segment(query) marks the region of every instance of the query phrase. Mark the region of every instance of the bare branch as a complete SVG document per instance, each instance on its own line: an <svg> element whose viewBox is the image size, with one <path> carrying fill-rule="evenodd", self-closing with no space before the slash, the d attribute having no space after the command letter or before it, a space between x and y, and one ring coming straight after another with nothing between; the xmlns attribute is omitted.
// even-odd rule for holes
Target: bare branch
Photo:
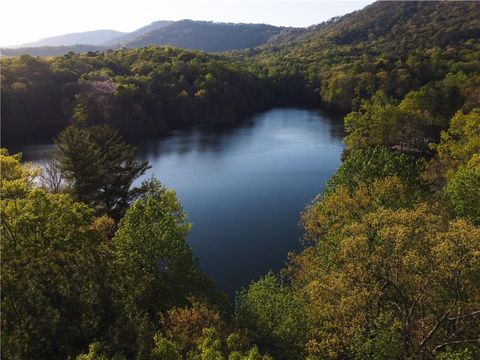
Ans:
<svg viewBox="0 0 480 360"><path fill-rule="evenodd" d="M468 339L460 340L445 342L435 347L432 353L435 355L438 351L445 347L449 345L461 344L466 343L472 343L479 342L480 340L480 338L476 338L478 339Z"/></svg>
<svg viewBox="0 0 480 360"><path fill-rule="evenodd" d="M448 313L450 312L450 308L436 323L434 326L427 335L421 342L419 346L419 349L421 349L430 339L438 329L443 322L448 318Z"/></svg>
<svg viewBox="0 0 480 360"><path fill-rule="evenodd" d="M473 311L473 312L468 314L454 317L447 318L448 322L449 321L463 320L466 319L470 317L474 317L480 315L480 310L476 310L478 311Z"/></svg>

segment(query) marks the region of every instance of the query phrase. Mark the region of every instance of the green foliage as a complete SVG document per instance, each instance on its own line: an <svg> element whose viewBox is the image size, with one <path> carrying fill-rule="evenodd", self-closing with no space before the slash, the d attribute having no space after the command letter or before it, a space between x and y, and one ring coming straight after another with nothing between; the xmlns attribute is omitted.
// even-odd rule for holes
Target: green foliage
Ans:
<svg viewBox="0 0 480 360"><path fill-rule="evenodd" d="M349 191L353 191L361 184L372 184L375 180L393 176L398 177L401 181L412 189L419 189L422 187L421 180L421 173L424 167L424 161L405 154L389 150L383 147L371 147L364 150L360 150L352 151L344 161L337 171L328 182L326 192L326 194L341 186L345 186Z"/></svg>
<svg viewBox="0 0 480 360"><path fill-rule="evenodd" d="M467 165L461 165L454 175L449 179L444 192L447 199L453 208L456 215L470 219L475 225L480 226L480 154L476 154Z"/></svg>
<svg viewBox="0 0 480 360"><path fill-rule="evenodd" d="M440 81L432 81L418 90L408 92L400 103L391 98L387 97L383 91L376 92L369 100L363 100L359 110L351 112L345 117L346 141L350 148L359 149L377 145L396 148L402 151L417 152L426 152L427 139L433 140L437 138L439 129L445 129L448 125L449 120L456 110L462 108L465 99L461 92L468 82L464 73L460 72L456 74L449 73Z"/></svg>
<svg viewBox="0 0 480 360"><path fill-rule="evenodd" d="M173 191L166 189L155 181L150 184L148 193L133 203L119 223L118 229L113 240L114 269L116 280L115 296L118 300L123 321L130 325L134 330L122 335L133 340L133 351L142 353L151 346L150 340L159 327L154 321L159 319L161 313L175 306L187 305L189 294L209 293L211 285L200 272L198 264L185 240L191 225L186 222L186 216Z"/></svg>
<svg viewBox="0 0 480 360"><path fill-rule="evenodd" d="M33 187L30 179L34 171L28 164L19 164L20 155L10 155L3 149L0 158L2 166L1 198L2 304L2 356L14 359L62 359L85 352L90 343L90 348L80 359L120 359L119 351L129 357L148 358L155 346L153 335L165 324L157 322L161 315L173 307L186 304L188 295L209 297L212 293L211 286L199 271L197 262L184 240L190 227L185 215L173 192L152 181L145 186L146 191L131 207L118 226L108 216L95 217L95 210L75 200L67 194L51 194ZM204 324L219 324L218 313L214 321L204 320ZM211 316L209 311L200 308L196 313Z"/></svg>
<svg viewBox="0 0 480 360"><path fill-rule="evenodd" d="M461 350L454 350L450 348L449 350L447 347L447 350L440 353L436 358L440 360L473 360L474 358L473 352L466 348Z"/></svg>
<svg viewBox="0 0 480 360"><path fill-rule="evenodd" d="M437 150L439 159L445 167L454 171L459 165L467 163L476 154L480 154L480 109L474 109L466 115L459 110L451 120L449 129L441 133L440 144L433 146Z"/></svg>
<svg viewBox="0 0 480 360"><path fill-rule="evenodd" d="M402 357L402 342L400 324L391 321L391 319L386 320L381 318L375 320L375 323L368 333L359 335L354 344L353 347L354 358L360 360L364 359L381 360L398 359Z"/></svg>
<svg viewBox="0 0 480 360"><path fill-rule="evenodd" d="M222 345L221 341L218 336L216 328L204 328L202 336L199 340L196 353L194 352L190 354L189 358L193 359L204 360L223 360L224 358L222 352Z"/></svg>
<svg viewBox="0 0 480 360"><path fill-rule="evenodd" d="M275 74L275 78L290 81L294 88L298 82L308 96L319 97L324 106L332 107L346 113L358 109L364 99L368 99L380 90L388 96L401 100L408 92L417 90L424 85L447 77L448 73L456 74L461 72L471 80L479 71L478 55L479 51L478 18L480 7L474 3L428 2L409 2L387 3L377 2L361 10L310 28L293 41L244 53L261 72ZM445 121L450 118L449 112L458 110L462 105L463 90L469 88L468 93L474 94L478 91L470 88L469 81L462 83L459 90L456 86L462 77L454 75L455 79L449 79L443 84L423 89L420 95L429 93L428 97L419 96L435 103ZM443 88L439 93L435 90L439 87ZM294 75L294 82L289 77Z"/></svg>
<svg viewBox="0 0 480 360"><path fill-rule="evenodd" d="M151 355L151 360L181 360L182 358L175 343L169 340L156 335L154 339L155 345Z"/></svg>
<svg viewBox="0 0 480 360"><path fill-rule="evenodd" d="M105 291L106 287L107 260L104 249L107 244L102 243L102 233L93 227L94 217L93 211L83 204L74 202L68 195L50 195L41 190L31 190L19 198L2 200L1 212L2 258L2 355L11 359L64 358L70 354L76 354L85 347L93 338L102 334L105 319L111 312L111 300Z"/></svg>
<svg viewBox="0 0 480 360"><path fill-rule="evenodd" d="M379 91L368 101L364 101L361 106L359 112L355 111L348 114L344 119L347 135L345 140L350 147L358 149L366 148L370 146L379 145L388 147L397 143L400 140L396 137L400 133L398 123L402 116L396 106L397 105L395 101L387 97L383 91Z"/></svg>
<svg viewBox="0 0 480 360"><path fill-rule="evenodd" d="M148 162L135 161L135 148L127 144L116 130L106 125L92 126L88 127L71 125L60 133L56 142L59 167L65 180L70 183L73 196L78 200L88 204L100 214L106 213L117 220L122 216L129 204L145 190L138 188L131 188L133 182L145 173L148 168Z"/></svg>
<svg viewBox="0 0 480 360"><path fill-rule="evenodd" d="M432 149L436 150L436 155L428 164L424 178L428 181L431 187L438 191L445 188L446 184L457 171L461 167L468 167L468 163L474 159L480 152L480 112L478 108L473 108L470 112L466 113L459 111L453 116L450 122L450 126L446 131L442 131L440 135L440 140L438 144L431 144Z"/></svg>
<svg viewBox="0 0 480 360"><path fill-rule="evenodd" d="M156 345L153 353L159 353L160 347L165 354L170 353L172 357L176 356L180 359L197 359L262 360L271 359L267 356L262 356L256 346L250 347L250 340L242 330L233 331L232 325L225 322L222 318L217 308L195 299L191 298L191 305L183 308L178 307L171 309L162 316L159 333L154 338Z"/></svg>
<svg viewBox="0 0 480 360"><path fill-rule="evenodd" d="M382 356L379 347L388 352L401 348L401 358L421 354L428 357L434 349L451 340L450 326L458 326L473 332L460 334L453 332L459 341L474 338L479 329L475 309L478 305L478 270L476 265L480 243L480 230L462 219L445 223L443 219L433 214L428 205L424 204L412 210L379 208L362 213L353 212L351 218L325 224L325 231L309 234L315 245L295 257L290 268L294 289L306 293L307 303L305 307L311 330L307 349L312 356L338 358L349 355L352 350L360 353L374 351L376 356ZM357 343L352 340L360 335L366 339ZM385 322L378 319L391 319L385 330ZM458 323L460 319L466 322L462 325ZM384 356L390 359L391 353Z"/></svg>
<svg viewBox="0 0 480 360"><path fill-rule="evenodd" d="M478 259L480 240L479 227L460 218L451 218L443 202L437 203L434 197L425 197L422 184L423 161L379 147L353 151L329 182L326 192L311 204L302 215L301 223L305 233L306 247L301 253L292 255L285 273L288 281L285 291L302 299L301 310L305 332L298 344L308 358L332 358L385 359L446 357L459 358L475 358L479 350L475 342L478 333L479 279ZM475 221L478 207L477 158L475 154L470 163L461 166L450 178L444 193L451 205L457 205L455 215ZM279 308L285 303L275 286L260 288L261 281L251 286L248 292L258 296L256 311L249 314L253 324L245 325L252 331L258 344L263 346L280 327L272 325L265 333L255 332L264 319L272 319L289 311ZM457 151L464 154L472 142L457 137ZM247 294L238 295L237 303L246 303ZM302 358L292 354L289 358ZM283 346L288 340L279 341Z"/></svg>
<svg viewBox="0 0 480 360"><path fill-rule="evenodd" d="M263 278L251 284L249 288L243 290L237 294L235 307L236 317L239 324L249 329L252 333L257 344L269 350L275 358L284 359L301 356L306 336L306 323L303 300L300 294L294 292L276 276L270 272Z"/></svg>
<svg viewBox="0 0 480 360"><path fill-rule="evenodd" d="M1 84L2 110L2 139L14 143L22 142L22 137L31 134L44 134L52 137L68 125L72 117L78 117L78 108L83 109L83 118L92 124L108 124L128 134L142 134L163 131L169 128L202 120L233 120L269 104L268 84L253 73L245 70L243 65L211 55L168 47L150 47L139 49L128 49L92 54L70 54L53 58L36 58L29 56L2 59L2 80Z"/></svg>
<svg viewBox="0 0 480 360"><path fill-rule="evenodd" d="M382 208L395 209L406 208L410 208L419 202L421 198L414 192L412 193L407 186L404 185L398 177L385 177L387 178L375 180L370 184L361 183L353 192L343 186L338 187L332 192L316 198L313 203L306 208L301 217L301 224L305 232L304 237L306 241L316 241L320 237L329 243L332 249L337 249L336 240L338 236L338 231L342 229L350 223L370 212Z"/></svg>
<svg viewBox="0 0 480 360"><path fill-rule="evenodd" d="M89 345L88 350L89 350L87 354L82 354L77 356L75 360L126 360L126 358L122 355L117 354L111 357L110 357L106 355L102 352L102 344L97 342Z"/></svg>
<svg viewBox="0 0 480 360"><path fill-rule="evenodd" d="M117 232L113 240L115 259L118 268L124 272L128 279L127 283L121 284L126 287L124 297L135 301L139 301L153 311L157 311L162 308L167 309L173 304L179 304L187 298L190 283L199 273L197 262L190 249L185 242L190 226L186 221L186 215L183 211L173 191L168 190L158 184L157 188L143 198L134 202L120 222ZM173 293L164 290L175 285L180 293ZM137 288L132 293L131 288Z"/></svg>
<svg viewBox="0 0 480 360"><path fill-rule="evenodd" d="M1 171L0 176L0 199L4 200L7 199L12 199L24 197L32 187L33 180L38 173L36 169L32 168L29 164L21 164L21 154L9 155L8 150L4 148L0 148L0 167Z"/></svg>
<svg viewBox="0 0 480 360"><path fill-rule="evenodd" d="M271 360L271 357L267 355L262 356L257 347L254 346L243 352L241 347L236 350L232 350L229 346L230 351L224 350L224 346L216 328L212 327L210 328L203 328L202 335L198 340L198 344L195 350L193 350L188 354L187 358L191 360L267 360ZM231 344L232 338L236 338L237 342L239 339L239 335L235 333L231 333L227 339L230 339L229 345Z"/></svg>
<svg viewBox="0 0 480 360"><path fill-rule="evenodd" d="M450 118L454 115L456 109L462 108L465 99L462 93L467 84L471 81L462 71L457 73L448 73L441 81L432 81L418 90L407 93L400 105L400 109L404 111L411 118L416 119L416 123L408 123L409 126L415 126L420 130L426 132L429 127L445 129L448 126Z"/></svg>

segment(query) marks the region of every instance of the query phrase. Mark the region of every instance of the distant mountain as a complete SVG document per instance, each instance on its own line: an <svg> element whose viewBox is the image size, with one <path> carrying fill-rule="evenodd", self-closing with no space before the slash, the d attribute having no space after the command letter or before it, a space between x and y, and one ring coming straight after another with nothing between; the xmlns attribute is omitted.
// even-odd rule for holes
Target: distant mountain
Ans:
<svg viewBox="0 0 480 360"><path fill-rule="evenodd" d="M42 39L38 41L24 44L18 47L26 48L46 46L68 46L80 44L99 45L108 41L113 38L121 36L126 33L113 30L94 30L96 31L91 31L75 33L71 33L57 36L49 37Z"/></svg>
<svg viewBox="0 0 480 360"><path fill-rule="evenodd" d="M71 51L76 52L102 51L124 47L135 48L153 45L162 46L172 46L180 48L212 52L218 52L253 48L270 42L277 44L294 38L304 33L306 29L279 27L264 24L220 23L205 21L182 20L178 21L167 21L163 20L151 23L130 33L122 33L110 30L102 30L82 33L70 34L44 39L34 43L26 44L20 48L6 48L1 50L2 56L18 56L24 54L36 56L53 56L66 54Z"/></svg>
<svg viewBox="0 0 480 360"><path fill-rule="evenodd" d="M72 45L68 46L47 46L33 47L11 48L6 48L0 49L1 56L13 57L22 55L27 54L33 56L41 56L45 57L50 56L59 56L67 54L71 52L78 53L84 53L100 51L101 52L106 51L110 49L115 49L116 47L101 46L91 45Z"/></svg>
<svg viewBox="0 0 480 360"><path fill-rule="evenodd" d="M262 24L247 24L221 23L202 21L182 20L171 23L156 30L151 31L132 40L126 43L126 46L136 48L151 45L169 45L181 48L199 50L209 52L217 52L238 49L242 49L254 47L264 44L273 36L280 32L285 28Z"/></svg>
<svg viewBox="0 0 480 360"><path fill-rule="evenodd" d="M121 35L105 41L102 45L110 46L119 44L121 45L133 40L138 37L152 31L157 30L170 24L174 21L161 20L159 21L155 21L150 24L140 28L132 32Z"/></svg>

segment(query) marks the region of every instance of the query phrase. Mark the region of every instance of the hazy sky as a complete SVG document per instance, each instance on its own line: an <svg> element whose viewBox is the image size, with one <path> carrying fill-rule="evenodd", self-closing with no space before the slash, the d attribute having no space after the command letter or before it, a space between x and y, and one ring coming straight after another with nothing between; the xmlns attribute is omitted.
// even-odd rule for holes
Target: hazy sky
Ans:
<svg viewBox="0 0 480 360"><path fill-rule="evenodd" d="M264 23L288 26L307 26L319 23L338 15L342 15L364 7L374 0L343 1L321 0L289 0L281 1L265 0L261 1L247 0L242 1L234 0L175 0L29 0L5 0L0 6L0 46L15 45L38 40L42 38L72 32L77 32L101 29L112 29L120 31L132 31L155 20L177 20L186 19L231 22Z"/></svg>

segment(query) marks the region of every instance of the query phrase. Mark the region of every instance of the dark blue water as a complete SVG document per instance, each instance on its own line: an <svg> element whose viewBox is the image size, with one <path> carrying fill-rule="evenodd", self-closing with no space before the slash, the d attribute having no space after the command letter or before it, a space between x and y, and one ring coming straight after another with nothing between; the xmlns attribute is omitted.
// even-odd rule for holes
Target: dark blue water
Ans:
<svg viewBox="0 0 480 360"><path fill-rule="evenodd" d="M168 136L138 142L140 158L149 161L152 167L145 177L153 175L170 188L175 189L193 225L188 241L199 259L202 268L214 281L218 288L231 294L271 270L278 270L283 267L289 251L299 249L301 233L298 227L299 215L305 205L321 191L325 183L338 168L343 147L342 140L342 124L317 111L293 108L269 110L237 124L207 124L171 132ZM35 160L41 158L42 146L23 148L25 160Z"/></svg>

